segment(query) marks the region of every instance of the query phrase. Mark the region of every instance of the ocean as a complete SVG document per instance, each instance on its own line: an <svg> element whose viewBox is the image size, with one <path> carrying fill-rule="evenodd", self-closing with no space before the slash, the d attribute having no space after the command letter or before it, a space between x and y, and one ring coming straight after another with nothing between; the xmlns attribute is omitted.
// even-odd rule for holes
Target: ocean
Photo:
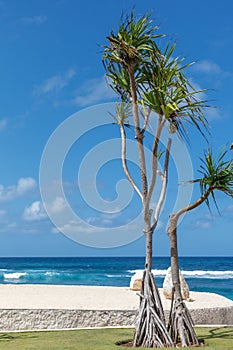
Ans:
<svg viewBox="0 0 233 350"><path fill-rule="evenodd" d="M66 285L91 285L114 286L129 286L131 278L136 271L144 269L144 257L75 257L73 258L0 258L0 284L43 284ZM180 260L180 267L185 277L190 289L194 291L201 291L217 293L233 300L233 257L182 257ZM169 257L157 257L153 259L153 270L158 287L162 287L167 268L170 266Z"/></svg>

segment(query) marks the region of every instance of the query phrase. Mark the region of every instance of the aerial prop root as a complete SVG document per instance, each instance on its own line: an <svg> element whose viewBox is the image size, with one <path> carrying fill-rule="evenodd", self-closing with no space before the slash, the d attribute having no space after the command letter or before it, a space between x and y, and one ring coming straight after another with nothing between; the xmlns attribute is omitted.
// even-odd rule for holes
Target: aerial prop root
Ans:
<svg viewBox="0 0 233 350"><path fill-rule="evenodd" d="M183 347L196 346L200 345L194 330L193 326L194 324L190 314L183 300L177 299L174 304L172 301L171 308L170 317L168 325L168 330L171 329L171 337L174 343L176 344L180 341Z"/></svg>
<svg viewBox="0 0 233 350"><path fill-rule="evenodd" d="M140 304L139 311L135 328L135 332L134 337L133 346L138 347L157 348L168 347L173 347L173 342L166 328L164 313L159 293L155 283L154 277L151 271L145 269L143 274L142 285L141 291L139 295L140 297Z"/></svg>

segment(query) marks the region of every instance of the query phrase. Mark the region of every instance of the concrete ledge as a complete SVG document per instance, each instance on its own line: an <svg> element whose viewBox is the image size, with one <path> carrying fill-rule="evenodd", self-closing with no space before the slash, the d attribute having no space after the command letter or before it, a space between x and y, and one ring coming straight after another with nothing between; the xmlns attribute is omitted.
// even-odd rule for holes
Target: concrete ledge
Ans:
<svg viewBox="0 0 233 350"><path fill-rule="evenodd" d="M0 310L0 331L32 330L45 329L70 329L91 327L122 326L134 326L136 315L136 311L123 311L111 310L107 311L101 310L63 310L48 309L40 310L21 310L17 309L15 310Z"/></svg>
<svg viewBox="0 0 233 350"><path fill-rule="evenodd" d="M194 323L200 325L210 324L215 325L233 325L233 307L216 307L218 308L197 309L190 310Z"/></svg>
<svg viewBox="0 0 233 350"><path fill-rule="evenodd" d="M137 311L133 310L81 310L33 309L14 309L0 309L0 331L19 331L32 330L67 329L103 327L111 327L115 326L120 327L134 327ZM209 324L216 325L233 325L233 307L228 307L224 308L219 308L191 310L191 314L195 323L199 325ZM165 311L167 318L169 313L169 312Z"/></svg>

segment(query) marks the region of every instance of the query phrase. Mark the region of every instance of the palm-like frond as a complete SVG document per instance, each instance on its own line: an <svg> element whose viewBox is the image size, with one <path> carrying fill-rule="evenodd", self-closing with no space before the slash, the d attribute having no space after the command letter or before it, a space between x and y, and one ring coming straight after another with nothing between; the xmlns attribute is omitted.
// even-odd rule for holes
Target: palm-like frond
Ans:
<svg viewBox="0 0 233 350"><path fill-rule="evenodd" d="M111 112L110 114L113 118L115 122L115 124L122 126L130 127L130 124L128 118L132 115L132 111L131 104L129 103L120 102L115 105L116 114L114 116Z"/></svg>
<svg viewBox="0 0 233 350"><path fill-rule="evenodd" d="M189 66L193 63L183 65L184 58L177 57L173 58L172 56L176 45L167 45L162 55L157 46L153 45L155 49L151 53L150 60L144 68L144 77L148 84L147 90L142 95L147 105L157 113L164 116L167 121L176 128L181 137L187 137L187 133L184 122L188 122L192 124L203 134L202 127L207 128L207 121L203 111L203 107L206 107L206 101L199 99L200 94L206 90L195 90L183 73L184 68Z"/></svg>
<svg viewBox="0 0 233 350"><path fill-rule="evenodd" d="M203 175L201 178L196 180L195 182L199 182L202 195L207 192L208 189L212 189L211 194L215 204L218 209L214 193L214 190L218 190L223 192L232 197L233 197L233 165L232 160L226 160L227 151L226 151L225 146L216 157L213 157L211 149L205 151L203 159L201 159L201 164L199 172ZM207 197L206 202L209 208L209 202Z"/></svg>
<svg viewBox="0 0 233 350"><path fill-rule="evenodd" d="M129 102L131 93L130 80L128 72L126 68L118 64L110 64L108 68L106 76L107 76L109 85L118 95L120 95L122 101L127 102ZM140 71L137 69L135 73L135 76L136 88L138 94L140 90Z"/></svg>
<svg viewBox="0 0 233 350"><path fill-rule="evenodd" d="M122 19L122 22L119 29L115 34L113 30L107 38L109 42L109 46L104 46L104 53L103 60L105 65L109 66L109 61L117 63L122 64L127 67L130 62L136 62L140 56L141 60L145 54L151 50L151 43L154 38L161 36L162 35L155 35L155 31L156 31L158 27L152 25L153 22L149 15L144 15L138 18L135 15L134 10L132 10L131 14Z"/></svg>

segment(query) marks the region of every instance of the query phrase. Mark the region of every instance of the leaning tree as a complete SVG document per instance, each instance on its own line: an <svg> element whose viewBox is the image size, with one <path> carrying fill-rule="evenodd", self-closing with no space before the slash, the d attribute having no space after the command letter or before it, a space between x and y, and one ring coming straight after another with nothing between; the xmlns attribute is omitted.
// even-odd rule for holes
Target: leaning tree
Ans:
<svg viewBox="0 0 233 350"><path fill-rule="evenodd" d="M204 202L206 202L209 208L209 198L211 195L216 205L217 205L215 198L215 191L220 191L232 197L233 197L233 165L232 160L225 160L227 152L224 148L217 157L213 158L211 150L205 152L199 172L200 172L202 176L196 180L190 181L189 182L194 183L198 182L200 184L201 196L194 202L179 210L177 213L171 214L169 220L168 233L170 241L170 248L171 268L173 288L173 293L170 316L168 327L171 331L171 336L175 345L180 341L183 347L187 347L193 345L198 345L198 340L194 331L191 317L186 305L183 300L181 290L179 272L177 236L177 228L180 217L184 214L198 207Z"/></svg>
<svg viewBox="0 0 233 350"><path fill-rule="evenodd" d="M184 73L183 58L173 58L175 45L167 45L163 51L159 49L155 41L160 35L155 34L157 29L148 15L136 18L133 12L124 18L117 32L113 32L107 37L109 44L104 47L103 61L108 79L110 85L119 96L120 101L116 106L115 122L120 126L122 145L122 163L125 174L130 183L141 199L143 211L143 230L146 241L146 259L140 296L140 304L134 339L134 346L155 347L174 346L173 342L166 328L164 313L159 294L152 271L152 243L153 233L157 225L162 206L165 198L167 186L170 150L172 143L172 134L176 133L185 138L186 134L185 121L191 122L196 128L202 132L202 126L206 127L206 120L202 110L205 102L198 99L199 92L192 87ZM130 124L129 119L131 114L135 140L137 144L141 182L139 187L131 174L127 164L127 139L125 129ZM147 131L150 126L150 121L155 122L151 118L152 113L156 116L157 122L151 149L151 164L147 163L145 155L145 146L144 139L147 135ZM152 209L152 199L158 174L162 183L160 193L156 201L156 207ZM166 124L171 134L165 146L164 156L161 150L161 135ZM162 161L163 156L163 171L159 171L158 160ZM151 177L148 176L148 167L151 167Z"/></svg>

